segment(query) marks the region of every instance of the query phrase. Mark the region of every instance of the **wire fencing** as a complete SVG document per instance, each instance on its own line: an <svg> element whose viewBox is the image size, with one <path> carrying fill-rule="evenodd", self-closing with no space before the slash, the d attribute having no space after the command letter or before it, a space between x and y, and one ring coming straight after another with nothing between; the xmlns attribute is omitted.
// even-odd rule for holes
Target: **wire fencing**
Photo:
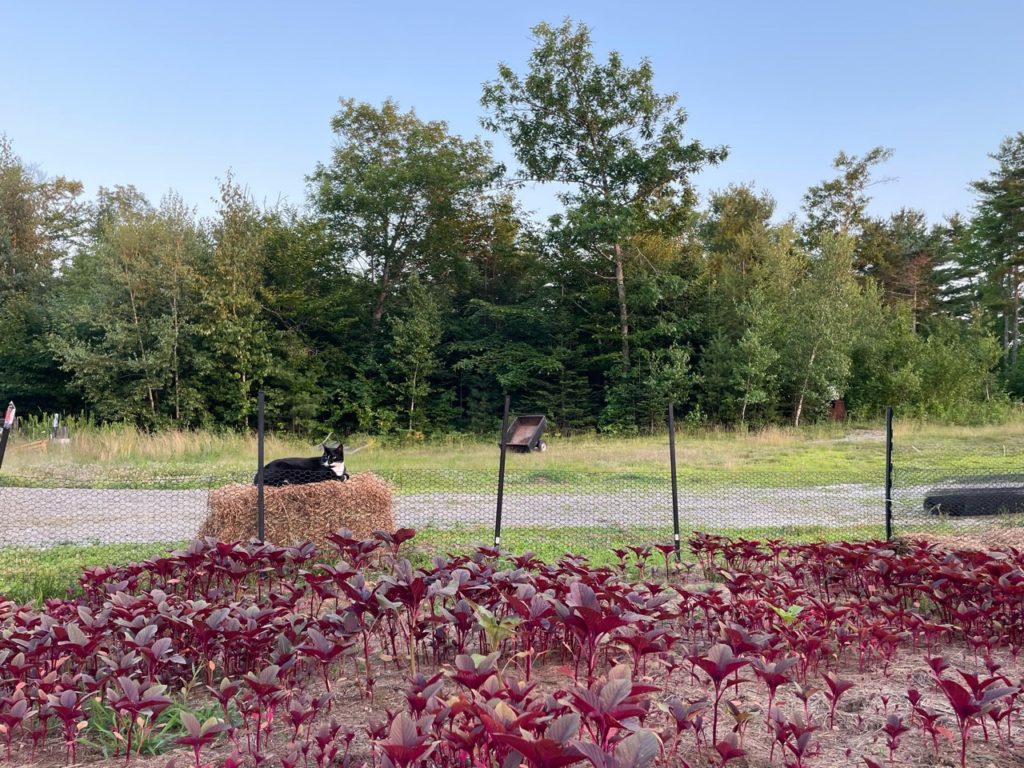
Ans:
<svg viewBox="0 0 1024 768"><path fill-rule="evenodd" d="M232 483L251 484L251 477L184 476L95 482L80 478L0 476L0 551L46 549L61 546L176 545L195 537L209 514L210 491ZM591 472L547 469L506 472L501 547L511 550L538 549L585 553L631 544L672 542L673 534L671 485L667 473ZM679 528L684 539L692 530L753 538L871 538L885 535L885 495L881 480L852 482L846 472L745 472L742 476L682 471L679 476L678 499ZM961 534L1012 535L1024 529L1024 473L1020 456L997 452L937 460L902 451L893 460L892 529L895 536ZM493 544L496 504L496 472L484 470L408 469L378 473L392 487L395 525L416 528L425 546L447 547Z"/></svg>
<svg viewBox="0 0 1024 768"><path fill-rule="evenodd" d="M926 457L905 455L902 461L895 459L893 468L892 525L894 534L901 537L924 536L930 538L947 537L993 544L1024 545L1024 472L1020 455L1006 456L999 450L987 455L980 452L937 463Z"/></svg>
<svg viewBox="0 0 1024 768"><path fill-rule="evenodd" d="M164 478L157 482L139 482L125 487L100 487L79 481L45 481L38 478L0 477L0 548L23 547L47 548L64 545L101 545L140 544L187 541L195 536L206 517L210 484L207 478Z"/></svg>
<svg viewBox="0 0 1024 768"><path fill-rule="evenodd" d="M0 474L0 594L19 600L37 599L60 594L75 583L83 568L137 561L164 553L194 538L207 514L210 477L136 478L101 482L73 476L15 477Z"/></svg>
<svg viewBox="0 0 1024 768"><path fill-rule="evenodd" d="M27 575L37 580L40 574L72 583L81 567L143 559L183 546L200 533L211 512L211 494L219 489L252 487L252 476L219 477L197 476L110 479L101 483L78 477L0 477L0 594ZM519 554L529 550L549 561L571 552L601 563L614 560L614 549L673 544L672 488L668 473L590 472L545 469L507 471L504 486L501 549ZM679 528L684 541L693 530L752 538L869 538L883 535L883 499L878 485L850 483L841 473L747 474L742 484L684 470L679 475L678 504ZM411 548L413 556L442 552L464 552L475 546L493 546L497 495L495 470L410 469L378 473L392 489L394 525L418 529Z"/></svg>
<svg viewBox="0 0 1024 768"><path fill-rule="evenodd" d="M640 543L672 543L674 533L669 475L655 474L539 470L506 472L503 503L501 547L512 550L562 547L563 551L582 553ZM837 472L749 473L739 482L698 473L681 473L679 480L679 527L683 538L695 530L751 538L870 537L884 535L884 497L879 483L851 483L848 476ZM472 536L485 545L492 543L496 502L493 473L432 470L410 470L386 475L395 490L395 523L418 528L421 535L463 541Z"/></svg>
<svg viewBox="0 0 1024 768"><path fill-rule="evenodd" d="M531 551L551 559L567 552L591 556L610 553L613 548L652 543L671 543L673 534L669 484L666 476L628 473L584 473L556 470L506 471L502 504L501 549L518 552ZM394 489L395 524L415 528L422 546L450 549L476 545L493 546L497 503L496 473L484 471L408 470L384 475Z"/></svg>
<svg viewBox="0 0 1024 768"><path fill-rule="evenodd" d="M98 481L84 474L21 477L0 474L0 594L26 574L53 573L53 579L73 577L81 567L141 559L180 547L200 533L211 511L211 494L230 485L252 489L253 475L153 477L127 472ZM884 538L886 534L885 435L873 435L868 454L878 453L877 470L863 464L855 476L841 466L832 469L817 462L814 469L789 466L751 471L682 467L678 470L678 529L683 541L695 531L755 539L811 540ZM513 469L505 473L502 504L501 549L518 553L529 551L549 560L571 552L601 563L614 560L613 550L632 546L671 545L674 537L672 484L667 465L661 472L586 472L552 469ZM919 449L910 438L892 446L890 529L895 537L973 536L987 543L1024 543L1024 445L998 444L968 451L945 445L933 450ZM435 468L377 472L392 490L394 525L418 529L410 551L414 557L494 545L498 471Z"/></svg>

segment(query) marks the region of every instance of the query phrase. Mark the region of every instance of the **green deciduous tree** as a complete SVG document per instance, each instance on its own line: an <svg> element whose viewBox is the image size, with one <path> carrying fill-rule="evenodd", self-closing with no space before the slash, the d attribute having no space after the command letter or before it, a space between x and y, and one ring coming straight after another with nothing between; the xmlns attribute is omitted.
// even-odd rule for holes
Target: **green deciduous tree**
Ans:
<svg viewBox="0 0 1024 768"><path fill-rule="evenodd" d="M738 417L741 424L745 424L752 409L772 404L775 400L778 390L777 365L780 358L780 352L773 346L772 341L779 333L777 308L771 307L760 301L759 295L753 295L745 306L743 314L749 318L749 322L736 345L737 364L734 369L731 383L739 395L740 408Z"/></svg>
<svg viewBox="0 0 1024 768"><path fill-rule="evenodd" d="M632 236L655 230L678 232L691 217L695 197L688 178L710 163L716 163L725 157L725 148L706 148L696 141L685 141L682 129L687 119L674 94L662 95L654 90L652 66L645 60L632 69L613 51L604 63L594 60L589 29L568 19L556 27L542 22L532 29L536 42L525 77L500 64L497 79L485 84L481 101L488 113L483 126L506 134L528 179L567 186L559 195L567 210L554 224L565 231L565 241L584 252L602 274L611 269L610 282L614 285L623 372L630 368L630 308L627 299L627 243Z"/></svg>
<svg viewBox="0 0 1024 768"><path fill-rule="evenodd" d="M206 408L217 422L248 428L255 409L256 392L270 372L280 345L275 343L275 330L266 319L261 299L264 283L267 227L263 216L244 189L230 176L222 183L219 209L210 231L211 247L197 280L199 311L195 326L199 342L196 358L197 373L202 377Z"/></svg>
<svg viewBox="0 0 1024 768"><path fill-rule="evenodd" d="M423 283L415 276L409 280L403 295L403 310L391 316L389 325L391 337L388 347L390 355L390 368L393 374L389 381L390 388L400 396L400 409L406 412L407 426L410 431L424 424L423 409L424 402L431 392L430 377L437 368L439 363L437 347L441 336L440 312L437 302Z"/></svg>
<svg viewBox="0 0 1024 768"><path fill-rule="evenodd" d="M867 190L875 184L884 183L887 179L876 180L871 177L874 169L891 158L893 150L879 146L870 150L862 157L840 151L833 162L833 167L840 173L836 176L810 188L804 196L804 208L807 218L801 233L807 246L813 249L821 246L822 238L827 234L857 237L868 219L867 210L870 199Z"/></svg>
<svg viewBox="0 0 1024 768"><path fill-rule="evenodd" d="M486 142L453 137L443 121L422 121L413 111L401 112L397 104L387 100L380 108L346 99L331 124L338 141L330 165L319 165L311 178L313 205L324 223L337 269L350 269L364 281L369 294L367 308L375 328L381 323L389 299L401 291L408 276L418 273L443 277L463 255L462 242L466 226L473 220L485 192L499 173Z"/></svg>
<svg viewBox="0 0 1024 768"><path fill-rule="evenodd" d="M799 426L808 403L821 407L844 393L850 370L850 353L860 309L858 300L860 296L852 271L853 245L852 239L840 236L823 239L820 256L811 259L805 276L793 289L789 301L783 308L783 345L780 351L784 381L784 391L788 393L793 409L793 426Z"/></svg>
<svg viewBox="0 0 1024 768"><path fill-rule="evenodd" d="M168 421L187 423L198 417L202 406L191 375L188 350L192 347L196 303L194 277L204 249L204 240L191 212L177 197L170 196L156 210L133 187L101 190L91 242L76 253L65 271L56 300L53 331L48 339L54 354L101 418L117 420L129 419L150 427Z"/></svg>
<svg viewBox="0 0 1024 768"><path fill-rule="evenodd" d="M15 400L27 407L57 408L71 403L65 388L67 377L58 367L47 349L46 339L50 326L48 311L49 297L57 281L62 263L80 242L85 211L81 183L61 177L47 179L29 167L16 155L6 137L0 135L0 334L0 370L2 374L2 398Z"/></svg>
<svg viewBox="0 0 1024 768"><path fill-rule="evenodd" d="M745 301L752 288L758 265L768 257L773 235L771 220L775 210L775 201L766 193L758 193L750 186L731 186L725 190L710 194L708 209L700 228L704 249L702 276L706 298L709 306L708 321L718 324L731 322L729 316Z"/></svg>
<svg viewBox="0 0 1024 768"><path fill-rule="evenodd" d="M790 225L774 226L770 222L775 202L766 194L757 194L751 187L737 186L713 194L701 230L705 250L701 257L700 292L705 310L705 338L700 367L703 378L701 398L703 411L713 419L727 421L769 418L777 413L780 387L778 365L782 312L794 287L806 273L806 261Z"/></svg>

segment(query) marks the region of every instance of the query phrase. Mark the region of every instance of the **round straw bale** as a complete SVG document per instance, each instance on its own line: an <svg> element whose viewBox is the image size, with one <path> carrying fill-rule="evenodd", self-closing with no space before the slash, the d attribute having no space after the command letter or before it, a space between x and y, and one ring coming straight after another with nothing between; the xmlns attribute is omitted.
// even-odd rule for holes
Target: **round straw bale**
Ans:
<svg viewBox="0 0 1024 768"><path fill-rule="evenodd" d="M391 489L384 480L372 473L359 473L344 482L330 481L275 487L265 485L265 540L281 546L310 541L322 547L326 542L326 535L344 527L351 529L357 538L369 538L374 530L395 531ZM248 540L256 536L257 506L257 488L253 485L230 485L210 491L208 515L199 532L199 536L212 536L222 541Z"/></svg>

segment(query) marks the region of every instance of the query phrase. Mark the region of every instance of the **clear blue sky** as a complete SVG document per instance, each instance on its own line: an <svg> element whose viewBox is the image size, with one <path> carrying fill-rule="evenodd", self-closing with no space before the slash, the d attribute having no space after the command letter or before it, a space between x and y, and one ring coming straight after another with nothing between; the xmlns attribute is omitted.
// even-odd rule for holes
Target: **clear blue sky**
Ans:
<svg viewBox="0 0 1024 768"><path fill-rule="evenodd" d="M509 2L61 2L0 0L0 133L7 133L17 153L49 175L61 174L84 181L89 196L101 185L134 184L155 201L172 188L203 214L211 213L218 179L230 168L260 202L305 202L305 175L329 156L332 139L328 124L341 96L377 103L390 96L427 119L443 119L462 135L480 134L480 84L494 77L499 60L522 72L532 47L529 28L540 20L559 22L565 15L590 24L599 56L617 48L629 64L649 57L661 91L675 91L689 114L689 135L706 143L730 145L729 161L695 179L701 192L749 181L776 197L781 215L797 211L805 188L829 175L831 158L841 149L858 154L880 143L896 150L884 173L898 180L875 188L874 212L881 215L903 206L921 208L934 221L973 204L968 182L986 175L1001 138L1024 128L1024 3L1020 0L845 2ZM554 206L546 192L526 190L525 204L548 214ZM504 140L493 136L497 157L510 159Z"/></svg>

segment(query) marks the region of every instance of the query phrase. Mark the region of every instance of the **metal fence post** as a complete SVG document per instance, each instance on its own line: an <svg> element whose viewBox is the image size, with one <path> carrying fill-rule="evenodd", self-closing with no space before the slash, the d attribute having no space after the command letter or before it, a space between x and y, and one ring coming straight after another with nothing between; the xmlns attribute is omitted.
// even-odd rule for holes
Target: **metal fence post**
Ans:
<svg viewBox="0 0 1024 768"><path fill-rule="evenodd" d="M892 527L892 460L893 438L893 409L890 405L886 410L886 444L885 467L885 518L886 540L891 540L893 532Z"/></svg>
<svg viewBox="0 0 1024 768"><path fill-rule="evenodd" d="M678 563L681 559L680 548L680 534L678 500L678 493L676 463L675 432L674 404L670 402L668 408L668 423L671 478L673 527L675 554Z"/></svg>
<svg viewBox="0 0 1024 768"><path fill-rule="evenodd" d="M494 534L494 548L500 548L503 496L506 454L506 443L508 427L510 404L510 396L505 395L500 444L499 473L497 491L497 501Z"/></svg>
<svg viewBox="0 0 1024 768"><path fill-rule="evenodd" d="M9 437L10 432L13 427L16 409L12 400L8 406L5 415L2 427L0 431L0 466L1 468Z"/></svg>
<svg viewBox="0 0 1024 768"><path fill-rule="evenodd" d="M258 455L257 482L257 539L263 544L265 537L265 517L263 468L264 468L265 400L264 392L261 388L258 392L258 422L257 426L258 436L258 445L257 449Z"/></svg>

